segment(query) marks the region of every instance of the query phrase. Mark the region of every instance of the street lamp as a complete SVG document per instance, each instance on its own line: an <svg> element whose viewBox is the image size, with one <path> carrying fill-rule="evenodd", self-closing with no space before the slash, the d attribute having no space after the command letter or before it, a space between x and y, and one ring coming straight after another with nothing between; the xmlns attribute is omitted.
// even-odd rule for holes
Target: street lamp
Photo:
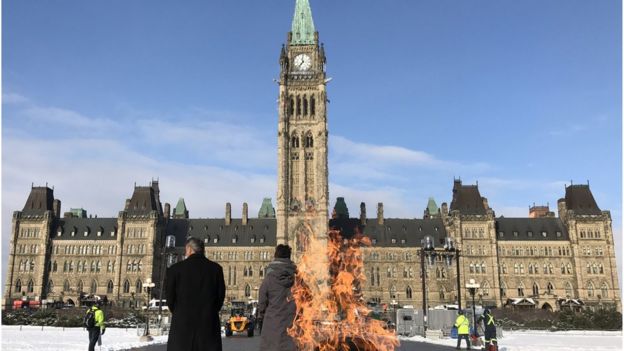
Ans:
<svg viewBox="0 0 624 351"><path fill-rule="evenodd" d="M152 341L153 339L150 334L149 327L149 303L151 295L151 289L156 285L152 282L151 278L147 278L146 282L144 285L145 290L147 294L146 320L146 329L145 333L140 339L140 341Z"/></svg>
<svg viewBox="0 0 624 351"><path fill-rule="evenodd" d="M166 273L165 266L168 268L172 263L170 258L175 250L175 235L167 235L165 242L165 246L162 248L161 257L162 262L160 266L160 279L159 296L159 300L158 304L159 308L158 312L159 326L162 322L162 305L164 285L164 281Z"/></svg>
<svg viewBox="0 0 624 351"><path fill-rule="evenodd" d="M434 245L434 241L431 236L427 236L421 241L422 245L422 248L420 252L421 262L421 276L423 300L422 306L423 314L423 319L426 321L427 311L426 280L425 255L429 265L433 265L437 256L443 257L447 267L451 267L453 259L455 256L457 267L458 305L461 310L460 274L459 265L459 258L460 250L455 247L454 240L450 237L446 237L444 243L444 251L436 252ZM423 329L426 331L426 323L424 323Z"/></svg>
<svg viewBox="0 0 624 351"><path fill-rule="evenodd" d="M474 326L476 332L476 324L477 326L476 319L475 296L477 289L481 288L480 287L480 284L476 282L475 281L474 279L470 279L466 286L472 298L473 319L473 328Z"/></svg>

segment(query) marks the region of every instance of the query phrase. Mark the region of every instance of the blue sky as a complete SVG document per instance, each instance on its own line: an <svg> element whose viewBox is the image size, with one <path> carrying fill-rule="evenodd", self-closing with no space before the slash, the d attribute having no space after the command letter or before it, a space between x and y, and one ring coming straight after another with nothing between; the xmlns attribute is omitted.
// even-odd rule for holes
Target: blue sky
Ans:
<svg viewBox="0 0 624 351"><path fill-rule="evenodd" d="M439 202L450 202L453 177L461 177L465 183L477 183L498 216L527 216L529 205L550 203L553 209L567 182L582 183L589 181L600 208L611 210L619 250L621 239L621 3L617 1L510 1L426 1L311 0L314 22L327 51L329 76L330 182L330 197L344 196L353 214L363 200L372 214L377 202L384 202L387 217L421 217L429 195ZM295 0L239 1L42 1L4 0L3 5L2 205L3 263L6 257L11 212L23 206L32 182L53 185L64 210L80 206L99 216L116 216L135 184L146 184L156 176L161 180L162 201L174 204L182 195L193 217L222 217L226 200L232 202L233 211L239 215L243 200L249 202L251 214L256 212L264 196L276 197L276 105L279 50L290 28Z"/></svg>

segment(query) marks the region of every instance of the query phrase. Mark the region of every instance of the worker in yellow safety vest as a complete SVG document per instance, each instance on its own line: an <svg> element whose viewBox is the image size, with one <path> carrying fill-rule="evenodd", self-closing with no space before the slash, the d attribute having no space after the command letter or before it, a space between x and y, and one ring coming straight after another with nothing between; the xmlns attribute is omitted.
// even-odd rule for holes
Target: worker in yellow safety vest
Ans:
<svg viewBox="0 0 624 351"><path fill-rule="evenodd" d="M479 319L477 323L483 322L484 326L485 346L485 351L490 351L491 345L495 345L494 346L495 351L497 349L496 328L495 321L490 309L485 308L483 315Z"/></svg>
<svg viewBox="0 0 624 351"><path fill-rule="evenodd" d="M456 349L460 349L461 342L462 338L466 340L467 348L469 351L470 347L469 333L470 325L469 320L464 314L463 310L459 310L457 318L455 322L455 326L458 330L457 343Z"/></svg>

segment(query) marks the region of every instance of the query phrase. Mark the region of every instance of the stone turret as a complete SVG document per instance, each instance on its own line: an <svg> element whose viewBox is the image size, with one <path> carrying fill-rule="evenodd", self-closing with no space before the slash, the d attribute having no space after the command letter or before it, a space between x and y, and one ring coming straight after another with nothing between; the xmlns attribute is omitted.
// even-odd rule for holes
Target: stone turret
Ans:
<svg viewBox="0 0 624 351"><path fill-rule="evenodd" d="M366 217L366 206L364 202L361 202L360 207L360 224L362 225L366 225L367 218Z"/></svg>
<svg viewBox="0 0 624 351"><path fill-rule="evenodd" d="M379 202L377 208L377 221L379 225L383 225L384 223L384 216L383 207L383 203Z"/></svg>
<svg viewBox="0 0 624 351"><path fill-rule="evenodd" d="M225 217L225 225L228 225L228 227L231 223L231 205L228 201L228 203L226 203Z"/></svg>
<svg viewBox="0 0 624 351"><path fill-rule="evenodd" d="M247 225L248 221L248 205L247 203L243 203L242 216L242 225Z"/></svg>

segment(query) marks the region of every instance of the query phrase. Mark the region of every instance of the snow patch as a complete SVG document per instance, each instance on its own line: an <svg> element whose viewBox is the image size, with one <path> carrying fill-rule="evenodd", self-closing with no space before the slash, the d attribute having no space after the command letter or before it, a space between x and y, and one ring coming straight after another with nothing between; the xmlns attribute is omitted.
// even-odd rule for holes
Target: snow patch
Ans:
<svg viewBox="0 0 624 351"><path fill-rule="evenodd" d="M83 351L87 349L88 345L88 335L87 330L80 328L43 327L39 326L3 326L0 330L1 345L3 350L20 351L28 350L49 351L55 351L59 350L68 351ZM139 347L154 344L162 344L167 342L167 336L155 336L153 341L149 342L140 342L137 329L111 328L107 328L105 333L102 337L102 343L101 347L96 345L96 350L100 351L109 351L126 350L135 347Z"/></svg>

